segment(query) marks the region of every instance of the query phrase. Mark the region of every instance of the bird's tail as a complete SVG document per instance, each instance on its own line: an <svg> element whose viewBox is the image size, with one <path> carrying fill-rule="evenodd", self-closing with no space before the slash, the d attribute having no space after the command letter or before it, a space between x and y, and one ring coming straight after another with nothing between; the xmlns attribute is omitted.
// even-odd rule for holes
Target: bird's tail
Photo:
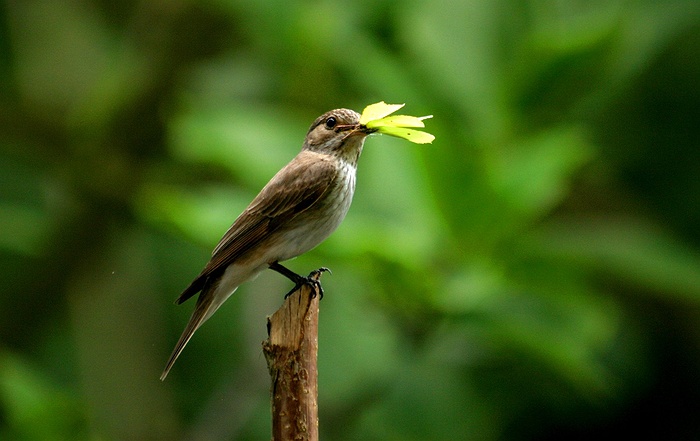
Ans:
<svg viewBox="0 0 700 441"><path fill-rule="evenodd" d="M177 359L195 332L219 307L228 296L226 296L222 299L218 299L216 287L208 287L203 290L198 299L192 315L177 343L160 377L161 381L165 379Z"/></svg>

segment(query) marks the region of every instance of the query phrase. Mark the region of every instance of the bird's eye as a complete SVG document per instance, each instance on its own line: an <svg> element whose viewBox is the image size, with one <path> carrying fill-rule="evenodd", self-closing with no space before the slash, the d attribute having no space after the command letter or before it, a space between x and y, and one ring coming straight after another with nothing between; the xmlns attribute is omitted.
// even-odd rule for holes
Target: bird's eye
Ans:
<svg viewBox="0 0 700 441"><path fill-rule="evenodd" d="M335 117L330 117L325 121L325 125L327 129L333 129L336 125L337 121Z"/></svg>

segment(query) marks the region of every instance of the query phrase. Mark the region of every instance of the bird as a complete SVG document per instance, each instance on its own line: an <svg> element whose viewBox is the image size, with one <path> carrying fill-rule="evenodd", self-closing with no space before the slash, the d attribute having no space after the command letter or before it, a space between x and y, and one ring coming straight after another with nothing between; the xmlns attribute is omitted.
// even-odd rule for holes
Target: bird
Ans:
<svg viewBox="0 0 700 441"><path fill-rule="evenodd" d="M214 249L208 263L176 300L179 305L199 293L194 310L159 379L164 380L193 335L237 289L243 283L253 279L268 267L288 278L296 285L285 297L304 284L317 285L322 296L320 285L312 275L328 269L322 268L305 277L297 274L280 263L303 254L320 244L338 227L347 214L355 191L357 163L368 135L376 131L360 123L360 114L350 109L340 108L324 113L311 124L299 153L268 182L243 212L239 215Z"/></svg>

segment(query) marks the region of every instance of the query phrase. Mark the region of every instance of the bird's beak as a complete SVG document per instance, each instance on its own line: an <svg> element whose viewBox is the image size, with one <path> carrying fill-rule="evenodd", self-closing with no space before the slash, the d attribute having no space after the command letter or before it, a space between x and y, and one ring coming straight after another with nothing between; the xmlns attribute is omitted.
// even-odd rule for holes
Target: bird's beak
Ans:
<svg viewBox="0 0 700 441"><path fill-rule="evenodd" d="M368 128L364 125L360 124L349 124L347 125L340 125L336 127L336 132L348 131L347 136L357 135L356 134L368 135L377 131L377 129L372 129Z"/></svg>
<svg viewBox="0 0 700 441"><path fill-rule="evenodd" d="M357 130L368 135L374 133L378 131L378 129L374 128L368 128L367 126L360 124L357 125Z"/></svg>
<svg viewBox="0 0 700 441"><path fill-rule="evenodd" d="M341 125L336 126L336 132L345 132L345 135L343 136L343 140L353 137L357 136L363 138L374 132L376 130L369 129L365 126L358 123L359 124L355 124Z"/></svg>

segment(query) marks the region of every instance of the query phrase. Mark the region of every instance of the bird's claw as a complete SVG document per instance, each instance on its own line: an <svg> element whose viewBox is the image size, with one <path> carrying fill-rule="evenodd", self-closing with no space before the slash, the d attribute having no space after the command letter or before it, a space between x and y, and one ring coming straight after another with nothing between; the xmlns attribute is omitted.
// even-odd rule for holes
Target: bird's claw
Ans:
<svg viewBox="0 0 700 441"><path fill-rule="evenodd" d="M319 279L321 274L324 272L332 273L330 269L326 267L322 267L318 269L313 271L309 275L305 277L301 276L295 282L295 286L283 297L286 299L296 291L304 285L308 285L312 288L311 299L315 298L318 291L319 299L322 299L324 295L324 291L322 287L321 283Z"/></svg>

